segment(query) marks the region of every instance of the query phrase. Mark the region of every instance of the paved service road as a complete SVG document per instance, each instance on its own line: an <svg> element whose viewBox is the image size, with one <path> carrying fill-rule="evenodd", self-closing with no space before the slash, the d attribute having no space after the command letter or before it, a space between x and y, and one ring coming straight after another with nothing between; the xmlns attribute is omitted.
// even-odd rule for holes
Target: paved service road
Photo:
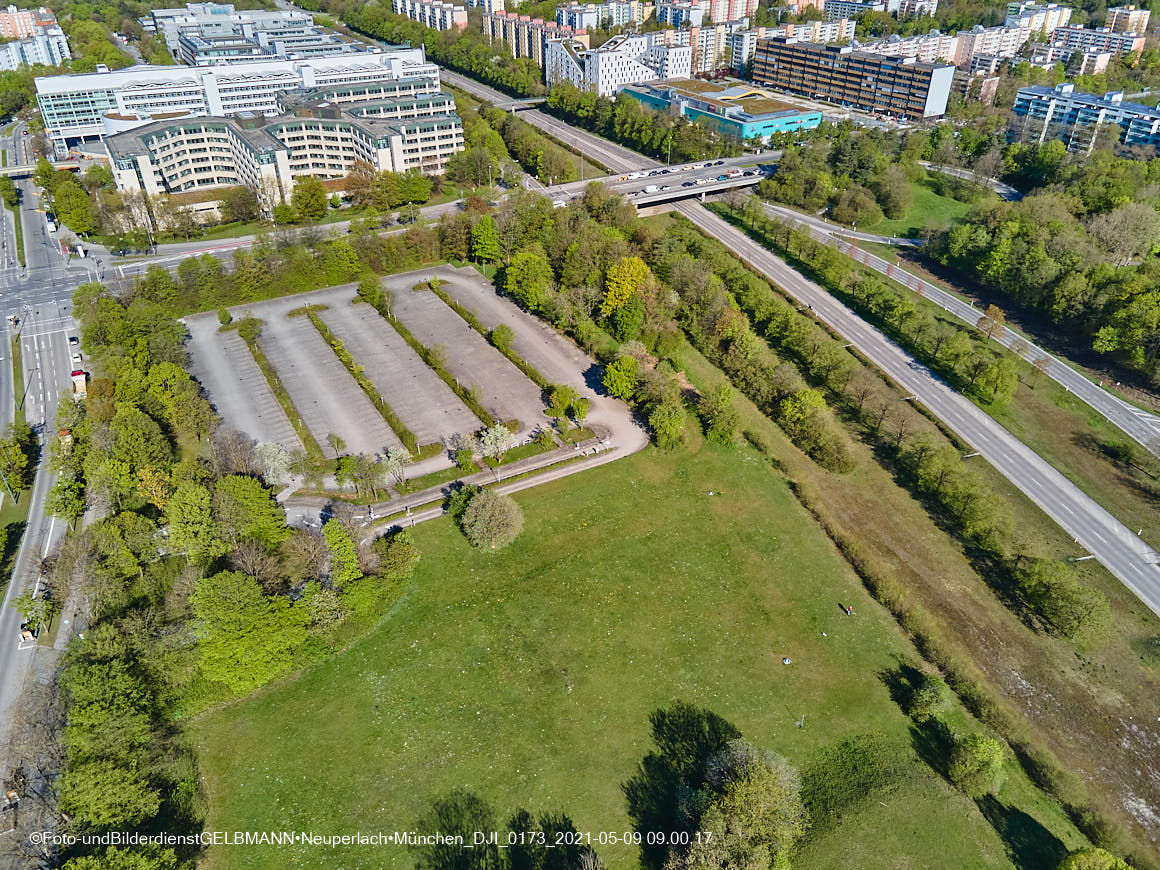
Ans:
<svg viewBox="0 0 1160 870"><path fill-rule="evenodd" d="M816 316L853 344L866 357L925 406L985 458L1114 574L1153 611L1160 615L1160 555L1071 482L963 396L931 376L923 367L912 367L913 360L896 345L821 288L788 266L785 262L697 203L683 202L676 209L704 231L719 240L798 301L811 306Z"/></svg>
<svg viewBox="0 0 1160 870"><path fill-rule="evenodd" d="M1072 367L1011 329L1007 329L995 340L1030 363L1043 362L1043 372L1075 395L1140 444L1160 456L1160 416L1135 406L1112 394ZM765 204L766 211L774 217L785 218L807 226L815 238L835 245L843 252L863 264L929 299L966 324L975 326L984 313L968 302L880 257L835 236L850 237L850 232L783 207Z"/></svg>

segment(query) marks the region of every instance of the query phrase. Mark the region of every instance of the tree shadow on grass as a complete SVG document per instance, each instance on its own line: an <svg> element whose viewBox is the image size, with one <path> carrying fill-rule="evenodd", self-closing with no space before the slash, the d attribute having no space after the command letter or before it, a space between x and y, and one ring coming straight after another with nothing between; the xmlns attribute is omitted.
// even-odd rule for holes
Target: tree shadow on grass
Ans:
<svg viewBox="0 0 1160 870"><path fill-rule="evenodd" d="M993 795L987 795L977 800L979 809L1001 838L1013 863L1018 867L1030 870L1034 868L1055 867L1068 853L1066 846L1036 819L1018 808L1004 804Z"/></svg>

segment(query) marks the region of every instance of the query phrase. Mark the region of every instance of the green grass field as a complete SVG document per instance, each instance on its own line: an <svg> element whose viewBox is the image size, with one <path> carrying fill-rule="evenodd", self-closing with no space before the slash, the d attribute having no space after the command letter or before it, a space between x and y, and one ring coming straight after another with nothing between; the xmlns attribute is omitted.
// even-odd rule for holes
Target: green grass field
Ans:
<svg viewBox="0 0 1160 870"><path fill-rule="evenodd" d="M877 223L860 227L862 231L884 235L896 235L904 237L917 237L929 223L942 223L953 222L962 217L972 208L971 204L938 194L927 180L910 182L913 199L911 205L904 216L898 219L885 218Z"/></svg>
<svg viewBox="0 0 1160 870"><path fill-rule="evenodd" d="M291 680L185 723L200 756L212 830L308 830L337 833L408 830L433 797L458 786L480 793L504 819L517 808L566 810L581 831L630 831L621 787L649 747L648 713L679 698L705 706L736 723L747 737L806 768L819 751L853 735L880 732L905 759L906 774L894 789L850 807L839 825L821 829L804 846L794 868L934 867L1011 867L1006 845L977 807L934 774L912 751L906 720L890 698L881 674L915 655L766 460L748 448L702 447L669 456L653 450L518 495L528 526L513 547L494 556L474 552L447 519L416 528L424 559L381 628L352 648ZM375 852L300 846L210 849L205 863L209 868L408 867L413 858L399 847ZM597 848L610 869L636 867L636 848L622 845Z"/></svg>

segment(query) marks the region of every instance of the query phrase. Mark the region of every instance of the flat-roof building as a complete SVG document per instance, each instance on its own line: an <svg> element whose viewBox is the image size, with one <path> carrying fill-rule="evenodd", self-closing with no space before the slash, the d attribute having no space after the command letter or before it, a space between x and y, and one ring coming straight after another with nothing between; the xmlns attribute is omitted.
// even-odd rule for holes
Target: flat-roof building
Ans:
<svg viewBox="0 0 1160 870"><path fill-rule="evenodd" d="M753 59L758 41L764 38L776 36L793 37L803 41L822 43L848 43L854 38L856 30L856 22L849 19L839 19L831 21L814 21L797 24L792 23L773 27L765 26L738 31L732 35L730 56L732 68L739 73L744 73Z"/></svg>
<svg viewBox="0 0 1160 870"><path fill-rule="evenodd" d="M564 6L558 6L556 12L556 24L561 27L570 27L573 31L582 30L602 30L639 24L643 23L645 15L645 5L639 0L614 0L604 3L574 3Z"/></svg>
<svg viewBox="0 0 1160 870"><path fill-rule="evenodd" d="M9 5L5 11L0 11L0 38L8 40L29 38L38 34L38 28L57 26L57 21L55 15L52 10L42 7L35 9L19 9L13 5Z"/></svg>
<svg viewBox="0 0 1160 870"><path fill-rule="evenodd" d="M945 114L953 78L954 67L948 64L923 63L911 58L897 58L856 51L849 48L801 42L793 38L774 37L758 41L753 66L753 81L781 90L868 111L883 112L907 118L936 117Z"/></svg>
<svg viewBox="0 0 1160 870"><path fill-rule="evenodd" d="M67 39L62 29L57 25L37 28L34 36L0 44L0 70L14 70L28 66L59 66L71 57Z"/></svg>
<svg viewBox="0 0 1160 870"><path fill-rule="evenodd" d="M773 134L792 133L815 128L822 122L822 112L814 110L805 110L779 100L773 95L747 82L733 81L714 83L697 80L671 80L660 82L625 86L620 95L630 97L656 111L678 113L691 121L714 127L724 134L738 139L768 141Z"/></svg>
<svg viewBox="0 0 1160 870"><path fill-rule="evenodd" d="M550 39L569 39L581 44L585 49L589 44L589 36L586 29L575 30L568 25L560 25L554 22L502 10L494 13L485 13L482 18L483 31L492 42L502 41L515 58L528 57L541 67L545 64L546 45Z"/></svg>
<svg viewBox="0 0 1160 870"><path fill-rule="evenodd" d="M582 90L593 91L602 96L611 96L626 85L672 78L689 78L692 74L692 49L688 42L688 31L661 31L637 36L617 35L597 49L587 49L572 40L549 40L545 57L545 82L550 87L560 81L570 81ZM682 36L684 44L666 44L667 34Z"/></svg>
<svg viewBox="0 0 1160 870"><path fill-rule="evenodd" d="M1047 38L1058 27L1066 26L1070 21L1072 8L1052 3L1042 5L1032 2L1008 2L1005 26L1012 27L1025 27L1034 35L1042 34Z"/></svg>
<svg viewBox="0 0 1160 870"><path fill-rule="evenodd" d="M1114 32L1121 33L1132 33L1145 34L1149 25L1151 12L1146 9L1140 9L1133 5L1111 8L1106 10L1105 26Z"/></svg>
<svg viewBox="0 0 1160 870"><path fill-rule="evenodd" d="M419 22L426 26L439 31L454 30L463 31L467 26L468 21L466 7L458 6L444 0L392 0L392 9L397 14Z"/></svg>
<svg viewBox="0 0 1160 870"><path fill-rule="evenodd" d="M1037 86L1022 87L1016 94L1013 112L1020 120L1017 133L1020 140L1043 142L1055 138L1065 143L1070 152L1090 153L1101 130L1109 125L1118 125L1122 130L1122 143L1126 146L1160 147L1160 108L1124 101L1122 92L1110 92L1102 96L1076 92L1074 84L1064 83L1052 88Z"/></svg>
<svg viewBox="0 0 1160 870"><path fill-rule="evenodd" d="M58 154L65 154L70 146L102 138L106 132L102 119L106 113L141 118L170 113L223 117L245 112L277 115L279 93L306 88L410 80L428 90L438 90L438 67L426 62L422 49L415 48L303 60L261 60L216 67L136 66L117 71L36 78L36 93L47 136Z"/></svg>

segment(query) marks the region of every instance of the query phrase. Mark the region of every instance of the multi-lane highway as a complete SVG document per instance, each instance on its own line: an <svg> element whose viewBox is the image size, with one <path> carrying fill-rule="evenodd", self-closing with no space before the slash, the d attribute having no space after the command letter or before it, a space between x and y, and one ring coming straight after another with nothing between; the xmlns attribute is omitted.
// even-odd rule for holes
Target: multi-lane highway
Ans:
<svg viewBox="0 0 1160 870"><path fill-rule="evenodd" d="M816 284L808 280L776 256L698 203L685 201L676 209L709 235L715 237L801 303L811 306L817 317L852 344L863 355L907 391L995 467L1119 579L1151 609L1160 616L1160 555L1055 469L967 399L938 380L889 339Z"/></svg>
<svg viewBox="0 0 1160 870"><path fill-rule="evenodd" d="M1152 453L1160 455L1160 416L1131 404L1111 393L1074 368L1013 330L1007 329L995 340L1030 363L1040 363L1044 373L1083 401ZM922 295L968 325L975 326L983 315L982 311L955 295L883 258L861 249L848 240L852 237L864 241L878 241L824 222L816 217L805 215L784 207L765 204L765 210L773 217L790 220L807 227L815 238L830 243L859 262Z"/></svg>

